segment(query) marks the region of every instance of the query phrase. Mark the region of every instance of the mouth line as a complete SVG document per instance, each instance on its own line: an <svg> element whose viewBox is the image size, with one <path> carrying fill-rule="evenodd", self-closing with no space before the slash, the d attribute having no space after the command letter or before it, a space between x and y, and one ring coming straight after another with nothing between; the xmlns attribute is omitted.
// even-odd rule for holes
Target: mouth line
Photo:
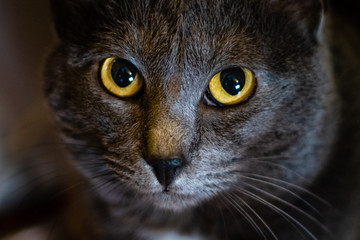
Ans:
<svg viewBox="0 0 360 240"><path fill-rule="evenodd" d="M175 193L161 191L155 194L152 194L152 201L155 207L159 208L159 209L175 211L179 211L190 208L195 206L199 203L199 199L195 198L197 197L193 195L186 195Z"/></svg>
<svg viewBox="0 0 360 240"><path fill-rule="evenodd" d="M192 194L187 194L179 193L170 189L167 190L165 189L161 191L152 192L154 193L150 194L154 197L162 197L179 198L183 199L186 198L194 198L197 196Z"/></svg>

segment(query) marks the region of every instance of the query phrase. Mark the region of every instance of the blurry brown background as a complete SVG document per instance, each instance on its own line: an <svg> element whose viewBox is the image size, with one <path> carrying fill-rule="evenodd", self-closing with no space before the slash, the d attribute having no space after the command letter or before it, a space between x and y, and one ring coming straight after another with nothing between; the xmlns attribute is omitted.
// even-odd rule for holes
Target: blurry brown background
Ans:
<svg viewBox="0 0 360 240"><path fill-rule="evenodd" d="M42 91L43 71L46 58L56 43L56 35L52 28L49 4L47 0L0 0L0 239L5 239L4 235L15 231L20 228L39 223L45 219L45 224L54 224L50 217L57 209L61 209L61 203L45 200L55 195L54 192L58 192L59 171L55 170L64 168L60 163L63 157L59 153L63 146L52 134L54 127L52 123ZM42 231L42 226L14 236L8 240L30 240L51 239L48 231Z"/></svg>
<svg viewBox="0 0 360 240"><path fill-rule="evenodd" d="M52 30L48 0L0 0L0 110L0 118L2 123L2 127L7 129L17 123L21 121L21 115L35 103L41 94L41 87L42 69L46 54L51 50L55 37Z"/></svg>
<svg viewBox="0 0 360 240"><path fill-rule="evenodd" d="M27 226L27 222L33 222L23 216L27 214L31 219L33 215L27 213L26 207L32 207L33 202L38 202L35 196L42 188L47 189L55 186L51 181L47 181L49 169L53 165L45 164L35 164L39 159L48 157L49 153L39 152L39 143L53 138L50 133L53 128L42 93L43 69L46 57L56 42L56 36L52 28L49 5L48 0L0 0L0 240L2 237L1 233L15 229L18 225ZM342 14L356 25L360 30L360 0L352 0L336 1L332 0L330 7ZM24 237L20 235L12 239L26 239L31 240L31 236L35 239L41 239L37 234L42 234L36 232ZM41 187L42 182L49 186ZM22 199L33 199L27 202ZM29 192L34 194L30 198ZM19 208L19 204L25 208Z"/></svg>

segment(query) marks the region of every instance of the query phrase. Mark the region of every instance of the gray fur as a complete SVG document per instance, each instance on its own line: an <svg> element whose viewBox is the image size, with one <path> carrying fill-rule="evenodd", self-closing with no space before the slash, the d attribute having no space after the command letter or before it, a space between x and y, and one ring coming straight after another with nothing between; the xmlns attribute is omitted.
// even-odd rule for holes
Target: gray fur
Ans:
<svg viewBox="0 0 360 240"><path fill-rule="evenodd" d="M332 239L352 239L355 221L347 212L355 213L357 188L355 167L358 167L359 123L350 118L358 117L359 106L356 94L347 94L346 89L355 90L359 83L359 75L353 75L352 79L339 75L351 73L342 63L337 63L333 50L345 55L335 41L329 41L335 33L330 30L334 27L329 14L324 26L320 24L324 10L320 1L313 0L284 2L256 0L228 1L113 1L53 1L55 20L61 42L49 59L47 75L46 90L49 101L79 170L95 189L89 199L100 207L93 209L103 239L140 239L147 239L145 232L167 230L189 235L194 234L206 239L274 239L274 234L279 239ZM243 66L253 70L257 80L256 93L246 103L224 108L218 108L204 105L203 96L211 77L220 71L233 66ZM108 93L101 84L99 77L102 61L109 57L118 57L128 60L138 68L145 81L144 91L137 98L121 99ZM182 156L188 163L165 194L147 161L150 157L165 158ZM275 210L265 206L248 192L255 194L282 210ZM260 230L256 231L247 214L255 221ZM292 215L295 220L286 220L285 214ZM305 201L312 205L321 215L308 206ZM319 199L324 198L331 206ZM303 210L294 210L293 205ZM344 228L341 223L350 223ZM308 192L314 192L318 199ZM268 227L254 213L258 214Z"/></svg>

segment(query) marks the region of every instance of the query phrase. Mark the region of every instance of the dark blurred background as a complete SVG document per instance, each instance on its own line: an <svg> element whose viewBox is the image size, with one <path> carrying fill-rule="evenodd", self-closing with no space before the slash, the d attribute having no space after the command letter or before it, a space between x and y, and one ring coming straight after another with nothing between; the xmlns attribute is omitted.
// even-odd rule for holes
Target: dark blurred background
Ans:
<svg viewBox="0 0 360 240"><path fill-rule="evenodd" d="M62 159L61 151L62 145L52 134L54 128L42 92L43 70L46 57L56 43L56 35L52 27L50 10L48 0L0 0L0 239L14 240L49 239L48 232L48 219L52 219L51 215L57 214L57 208L61 211L62 202L43 202L47 195L57 191L59 178L56 169L60 169L65 166L59 166ZM342 15L360 30L360 0L347 0L339 1L331 0L329 8ZM12 236L8 233L16 232L18 227L25 228L38 221L43 221L45 225L16 234ZM36 208L36 213L29 210Z"/></svg>
<svg viewBox="0 0 360 240"><path fill-rule="evenodd" d="M56 43L56 35L52 26L49 0L0 0L0 239L13 240L30 240L53 239L51 236L57 222L60 222L62 217L61 213L64 209L66 194L58 194L66 188L64 179L68 178L69 171L63 171L66 167L65 158L63 152L64 146L54 133L54 126L43 95L43 74L46 58ZM17 233L20 227L28 230ZM29 228L34 224L38 226L35 228Z"/></svg>
<svg viewBox="0 0 360 240"><path fill-rule="evenodd" d="M21 122L23 114L26 109L30 110L41 94L41 89L42 69L46 54L50 51L55 39L55 35L52 29L50 17L49 5L47 0L0 0L0 98L0 103L1 113L0 118L2 123L2 127L7 126L6 128L11 127Z"/></svg>

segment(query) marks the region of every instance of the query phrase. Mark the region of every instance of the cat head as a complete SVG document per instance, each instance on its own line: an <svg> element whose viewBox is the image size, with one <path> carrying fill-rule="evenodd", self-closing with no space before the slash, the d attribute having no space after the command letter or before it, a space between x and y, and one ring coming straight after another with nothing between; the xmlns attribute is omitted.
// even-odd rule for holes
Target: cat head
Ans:
<svg viewBox="0 0 360 240"><path fill-rule="evenodd" d="M138 1L93 0L68 1L52 0L56 28L61 41L49 59L47 70L46 92L51 106L62 129L66 141L80 170L95 186L97 192L105 199L115 202L136 196L131 202L141 201L158 208L175 210L193 206L229 191L245 194L244 190L262 184L254 179L274 178L300 185L316 176L329 153L333 131L327 120L333 112L333 85L323 60L326 54L319 36L324 8L322 2L317 0L295 1L258 0L228 1ZM238 88L243 92L244 85L248 86L246 95L235 101L225 102L221 97ZM131 94L122 95L116 89L127 87L135 78L138 83ZM226 91L223 79L230 81L232 90ZM129 82L120 87L125 76ZM115 75L124 70L127 75ZM229 97L237 98L239 91Z"/></svg>

